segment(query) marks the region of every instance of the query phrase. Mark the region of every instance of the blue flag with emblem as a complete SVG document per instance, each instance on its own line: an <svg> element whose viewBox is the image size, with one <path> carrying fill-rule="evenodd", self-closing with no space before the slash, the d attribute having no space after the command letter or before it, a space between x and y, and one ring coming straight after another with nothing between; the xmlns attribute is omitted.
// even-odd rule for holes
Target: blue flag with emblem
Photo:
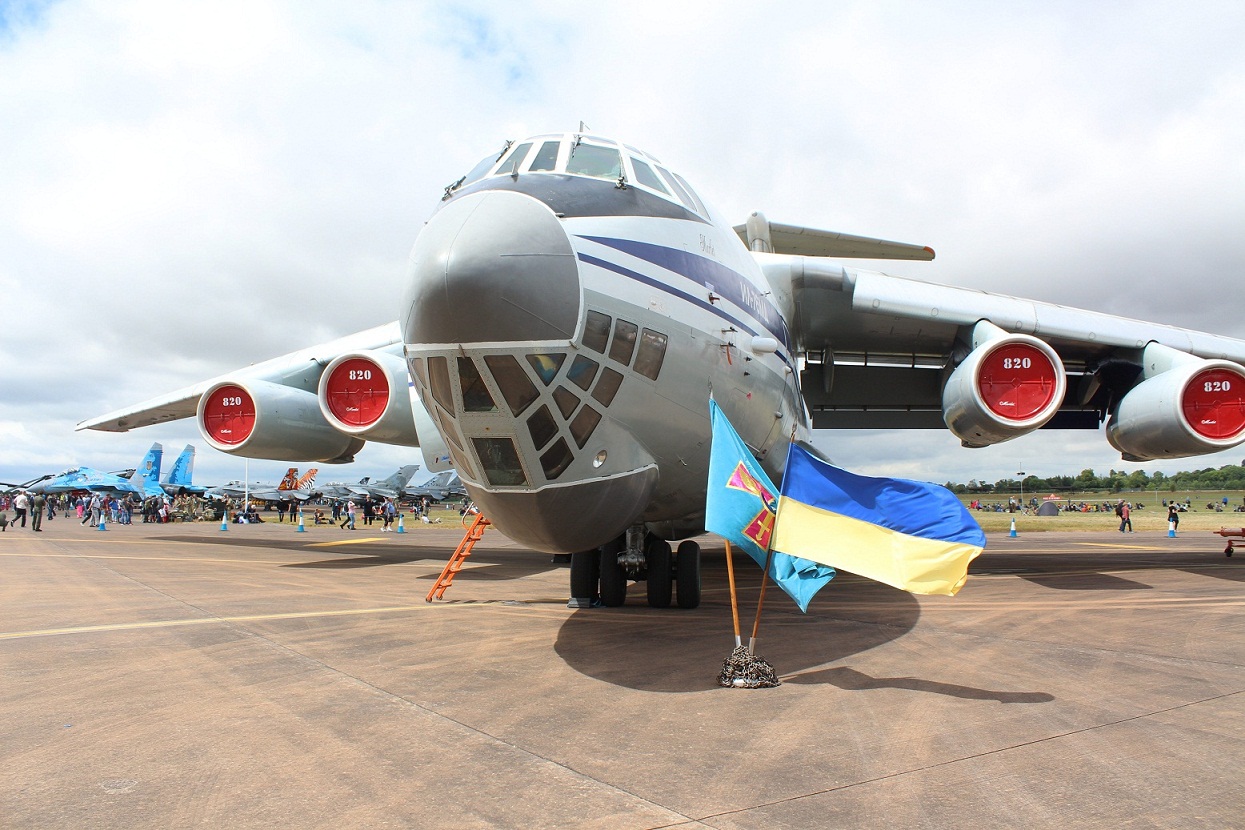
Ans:
<svg viewBox="0 0 1245 830"><path fill-rule="evenodd" d="M715 402L711 399L712 442L706 505L706 529L722 537L747 553L761 568L765 566L777 515L778 491ZM832 567L775 551L770 562L769 575L805 612L813 595L836 575Z"/></svg>

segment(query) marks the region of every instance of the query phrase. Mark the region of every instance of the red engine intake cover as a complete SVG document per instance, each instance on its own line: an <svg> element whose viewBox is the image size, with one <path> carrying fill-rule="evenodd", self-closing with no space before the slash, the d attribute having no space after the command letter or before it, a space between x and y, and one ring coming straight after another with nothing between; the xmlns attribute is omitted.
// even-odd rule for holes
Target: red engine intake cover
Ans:
<svg viewBox="0 0 1245 830"><path fill-rule="evenodd" d="M234 385L224 385L211 392L203 408L203 428L213 440L226 445L240 445L250 437L255 425L256 407L251 395L242 387Z"/></svg>
<svg viewBox="0 0 1245 830"><path fill-rule="evenodd" d="M353 427L367 427L377 422L384 413L389 402L390 388L385 373L375 362L362 358L354 358L344 361L334 368L325 384L325 396L327 405L333 416L343 424Z"/></svg>
<svg viewBox="0 0 1245 830"><path fill-rule="evenodd" d="M1245 428L1245 377L1236 372L1221 368L1212 368L1194 375L1183 391L1181 402L1182 411L1191 428L1200 436L1214 440L1227 440L1238 436Z"/></svg>
<svg viewBox="0 0 1245 830"><path fill-rule="evenodd" d="M1038 415L1052 405L1056 391L1058 371L1045 353L1029 344L1006 344L987 355L982 362L978 378L978 390L984 402L995 415L1012 421L1025 421Z"/></svg>

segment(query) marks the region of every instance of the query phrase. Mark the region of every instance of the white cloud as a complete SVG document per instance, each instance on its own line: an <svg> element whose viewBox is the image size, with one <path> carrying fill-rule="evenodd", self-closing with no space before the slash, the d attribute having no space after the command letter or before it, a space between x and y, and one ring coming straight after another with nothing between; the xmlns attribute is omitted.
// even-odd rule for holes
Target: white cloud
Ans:
<svg viewBox="0 0 1245 830"><path fill-rule="evenodd" d="M1124 6L881 3L683 4L280 2L190 3L67 1L6 7L0 31L0 141L6 152L0 175L0 478L82 463L111 468L131 466L155 437L173 451L189 440L200 444L198 474L213 479L238 477L241 462L206 450L188 422L122 436L71 432L74 422L226 370L394 318L408 249L443 188L506 138L587 124L647 149L676 166L730 218L760 207L771 219L929 244L940 252L936 263L883 266L902 275L975 286L1245 337L1236 297L1245 260L1245 12L1228 3L1131 3ZM867 472L903 471L922 478L1002 478L1027 457L1053 465L1044 474L1124 466L1099 436L1032 437L983 451L962 451L948 434L921 431L894 437L829 433L834 455ZM369 447L356 467L378 474L411 458L406 451ZM1210 458L1160 465L1166 469L1231 462Z"/></svg>

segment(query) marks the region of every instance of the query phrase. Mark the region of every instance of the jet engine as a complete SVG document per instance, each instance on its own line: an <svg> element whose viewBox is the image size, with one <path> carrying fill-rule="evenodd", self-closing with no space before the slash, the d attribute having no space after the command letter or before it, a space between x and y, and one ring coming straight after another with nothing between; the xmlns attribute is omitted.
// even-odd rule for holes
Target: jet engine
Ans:
<svg viewBox="0 0 1245 830"><path fill-rule="evenodd" d="M1245 441L1245 372L1240 365L1223 360L1205 360L1178 352L1173 366L1155 365L1153 353L1158 348L1170 362L1174 351L1153 344L1147 348L1145 366L1147 377L1125 394L1112 414L1106 429L1107 440L1130 462L1204 454L1229 449Z"/></svg>
<svg viewBox="0 0 1245 830"><path fill-rule="evenodd" d="M1054 416L1062 404L1066 388L1066 375L1062 362L1050 346L1036 337L1020 334L1009 334L987 322L981 322L974 329L974 347L953 372L943 389L942 402L944 423L968 447L984 447L1021 436L1039 428Z"/></svg>
<svg viewBox="0 0 1245 830"><path fill-rule="evenodd" d="M197 419L202 435L212 447L223 452L248 457L287 461L317 461L327 463L348 463L364 445L363 439L341 433L326 421L320 410L317 396L307 391L263 380L239 379L218 382L199 398Z"/></svg>
<svg viewBox="0 0 1245 830"><path fill-rule="evenodd" d="M319 408L329 424L342 433L362 439L414 447L420 444L415 424L407 365L401 357L378 351L357 351L341 355L328 364L321 376L318 389Z"/></svg>

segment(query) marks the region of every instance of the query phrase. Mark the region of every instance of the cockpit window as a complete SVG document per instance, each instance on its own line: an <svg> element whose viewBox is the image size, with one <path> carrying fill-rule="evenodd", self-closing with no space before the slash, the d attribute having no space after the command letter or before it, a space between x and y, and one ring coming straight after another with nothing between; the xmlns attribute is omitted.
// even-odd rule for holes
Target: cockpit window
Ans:
<svg viewBox="0 0 1245 830"><path fill-rule="evenodd" d="M669 195L670 191L661 181L652 169L648 164L634 157L631 157L632 165L635 171L637 181L642 185Z"/></svg>
<svg viewBox="0 0 1245 830"><path fill-rule="evenodd" d="M703 203L695 192L683 177L676 173L671 173L671 175L683 188L695 203L698 209L701 214L707 216L707 211Z"/></svg>
<svg viewBox="0 0 1245 830"><path fill-rule="evenodd" d="M555 140L544 142L536 154L534 159L529 169L530 172L545 171L550 171L555 170L560 142Z"/></svg>
<svg viewBox="0 0 1245 830"><path fill-rule="evenodd" d="M619 179L622 173L622 162L621 155L617 149L584 143L573 147L567 165L567 173L610 179Z"/></svg>
<svg viewBox="0 0 1245 830"><path fill-rule="evenodd" d="M525 159L532 146L532 142L527 142L518 146L505 162L497 170L494 175L510 175L516 173Z"/></svg>
<svg viewBox="0 0 1245 830"><path fill-rule="evenodd" d="M667 169L659 167L658 169L664 178L669 184L674 192L682 203L690 210L694 211L697 209L695 203L690 196Z"/></svg>
<svg viewBox="0 0 1245 830"><path fill-rule="evenodd" d="M499 153L491 154L483 159L478 163L471 170L463 179L459 187L476 181L485 176L489 170L505 152L505 148Z"/></svg>

